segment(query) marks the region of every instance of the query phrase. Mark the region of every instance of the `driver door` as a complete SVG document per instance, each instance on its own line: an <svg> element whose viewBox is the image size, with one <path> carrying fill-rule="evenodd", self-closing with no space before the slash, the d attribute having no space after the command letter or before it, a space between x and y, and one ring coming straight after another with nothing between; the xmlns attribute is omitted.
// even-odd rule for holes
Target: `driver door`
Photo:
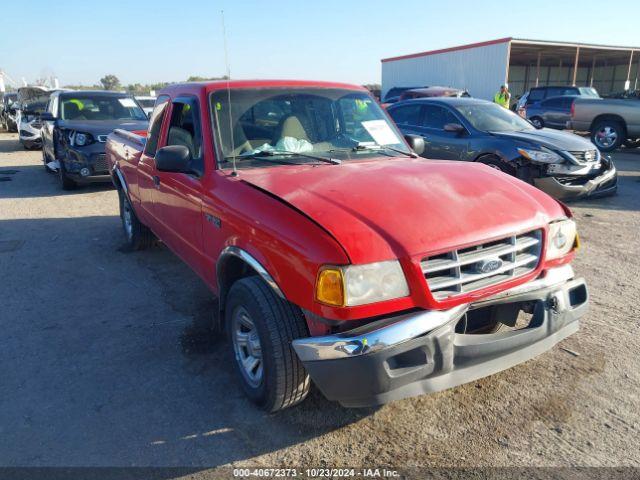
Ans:
<svg viewBox="0 0 640 480"><path fill-rule="evenodd" d="M190 151L192 173L166 172L155 170L155 187L153 192L154 214L158 222L162 240L179 256L196 271L206 264L203 249L202 177L204 173L204 161L202 143L202 135L199 100L194 96L177 97L171 102L168 120L165 146L178 145L186 147Z"/></svg>

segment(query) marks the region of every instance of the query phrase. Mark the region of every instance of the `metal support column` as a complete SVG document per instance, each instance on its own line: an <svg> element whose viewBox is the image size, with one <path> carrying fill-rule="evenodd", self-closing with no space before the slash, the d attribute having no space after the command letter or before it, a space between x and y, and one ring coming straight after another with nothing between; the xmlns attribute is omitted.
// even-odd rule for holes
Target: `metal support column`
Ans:
<svg viewBox="0 0 640 480"><path fill-rule="evenodd" d="M574 62L573 75L572 86L576 86L577 75L579 58L580 49L579 45L576 49L576 53Z"/></svg>

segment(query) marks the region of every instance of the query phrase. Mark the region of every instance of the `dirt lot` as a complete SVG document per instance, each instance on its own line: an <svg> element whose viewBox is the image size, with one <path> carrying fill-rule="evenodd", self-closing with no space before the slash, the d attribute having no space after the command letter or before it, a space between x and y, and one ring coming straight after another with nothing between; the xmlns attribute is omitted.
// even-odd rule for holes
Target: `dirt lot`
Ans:
<svg viewBox="0 0 640 480"><path fill-rule="evenodd" d="M314 393L302 406L274 415L266 415L248 403L234 379L223 343L209 338L202 327L213 310L212 298L202 282L163 246L139 253L124 252L115 191L106 186L62 192L55 176L44 171L40 152L24 152L13 135L0 134L0 339L0 466L333 466L603 466L640 466L640 354L640 236L640 150L614 155L621 177L617 197L573 204L583 244L574 268L590 283L591 309L578 332L559 347L532 361L486 379L437 394L400 401L376 410L346 410Z"/></svg>

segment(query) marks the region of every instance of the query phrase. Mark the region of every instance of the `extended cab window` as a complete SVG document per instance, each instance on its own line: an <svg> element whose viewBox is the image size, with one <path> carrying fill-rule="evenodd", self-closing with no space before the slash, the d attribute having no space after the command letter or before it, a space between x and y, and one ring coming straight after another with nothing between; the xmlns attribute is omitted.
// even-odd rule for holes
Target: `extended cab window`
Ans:
<svg viewBox="0 0 640 480"><path fill-rule="evenodd" d="M203 165L201 152L202 148L201 131L199 117L199 110L196 98L183 99L174 100L172 110L171 119L167 136L167 145L179 145L187 147L190 153L192 160L192 167L201 174Z"/></svg>
<svg viewBox="0 0 640 480"><path fill-rule="evenodd" d="M162 96L157 99L155 107L151 117L149 131L145 148L145 154L152 157L156 154L157 147L165 113L169 98L168 96Z"/></svg>

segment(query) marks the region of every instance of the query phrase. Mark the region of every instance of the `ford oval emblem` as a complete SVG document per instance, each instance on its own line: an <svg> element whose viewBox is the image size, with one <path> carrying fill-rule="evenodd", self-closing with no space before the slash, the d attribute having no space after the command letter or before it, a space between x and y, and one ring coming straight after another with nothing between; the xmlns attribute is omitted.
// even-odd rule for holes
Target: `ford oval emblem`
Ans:
<svg viewBox="0 0 640 480"><path fill-rule="evenodd" d="M489 273L498 270L503 265L503 261L499 258L491 258L489 259L485 259L480 261L475 264L475 270L479 273Z"/></svg>

